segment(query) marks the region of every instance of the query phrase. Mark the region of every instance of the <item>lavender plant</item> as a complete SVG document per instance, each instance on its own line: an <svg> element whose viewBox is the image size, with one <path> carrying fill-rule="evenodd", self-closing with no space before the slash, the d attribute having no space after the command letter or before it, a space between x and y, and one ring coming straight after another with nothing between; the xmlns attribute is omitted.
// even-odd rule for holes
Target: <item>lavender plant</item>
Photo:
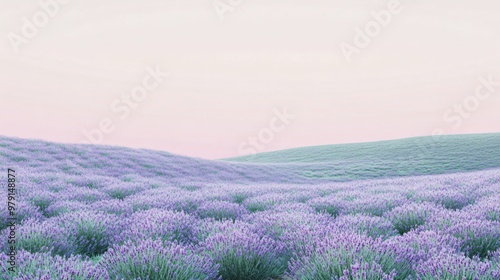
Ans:
<svg viewBox="0 0 500 280"><path fill-rule="evenodd" d="M217 220L229 219L233 220L241 218L244 215L248 214L249 212L247 209L239 204L223 201L206 201L198 207L196 212L197 216L203 219L206 218L213 218Z"/></svg>
<svg viewBox="0 0 500 280"><path fill-rule="evenodd" d="M128 240L132 241L143 240L150 238L155 239L160 239L164 241L177 241L183 243L189 243L195 240L195 229L198 224L198 222L196 218L182 212L174 212L169 210L157 209L149 209L151 210L141 211L134 213L125 219L121 224L123 230L116 238L116 243L123 243Z"/></svg>
<svg viewBox="0 0 500 280"><path fill-rule="evenodd" d="M285 269L284 262L281 255L284 249L283 245L265 236L261 236L248 230L244 230L242 228L231 231L229 235L224 232L214 234L205 239L200 245L204 252L209 256L220 266L219 271L219 275L224 280L242 280L265 279L281 275Z"/></svg>
<svg viewBox="0 0 500 280"><path fill-rule="evenodd" d="M364 234L370 237L375 238L381 237L382 239L386 239L390 237L398 234L398 233L393 226L393 224L387 219L375 216L369 216L361 214L355 215L345 215L338 217L335 221L335 225L339 228L352 231L358 234Z"/></svg>
<svg viewBox="0 0 500 280"><path fill-rule="evenodd" d="M22 250L33 253L42 252L49 252L53 255L68 256L76 253L76 244L69 241L71 239L70 232L60 226L53 220L40 221L35 219L28 219L18 229L16 233L15 245L18 250ZM11 245L8 241L3 239L0 243L2 246L2 251L6 253L8 252ZM4 236L7 236L7 232L4 230Z"/></svg>
<svg viewBox="0 0 500 280"><path fill-rule="evenodd" d="M146 240L128 241L124 244L120 246L113 246L109 251L104 254L99 264L109 275L111 279L122 279L175 280L191 280L195 279L204 280L221 279L217 276L218 272L218 265L214 264L210 258L196 253L193 249L179 244L151 239Z"/></svg>
<svg viewBox="0 0 500 280"><path fill-rule="evenodd" d="M370 275L376 279L405 279L412 274L411 264L404 260L400 260L393 249L383 246L380 239L373 239L366 236L349 233L343 233L339 232L330 236L329 238L318 240L302 254L295 257L290 261L288 275L293 279L313 280L340 279L355 279L354 277L360 273L359 270L361 266L365 274Z"/></svg>
<svg viewBox="0 0 500 280"><path fill-rule="evenodd" d="M419 227L420 226L424 225L430 215L432 215L441 209L431 203L413 203L397 207L390 211L384 214L392 223L396 229L400 233L398 234L403 234Z"/></svg>
<svg viewBox="0 0 500 280"><path fill-rule="evenodd" d="M75 254L78 254L91 257L103 254L110 246L115 238L115 235L121 231L120 224L116 215L108 214L102 212L88 211L84 211L80 212L74 212L61 215L56 217L58 225L69 232L68 242L75 246Z"/></svg>
<svg viewBox="0 0 500 280"><path fill-rule="evenodd" d="M500 271L491 263L487 262L483 262L477 259L472 259L462 255L454 254L439 254L435 255L427 261L417 265L416 271L418 280L432 280L436 279L451 280L473 280L478 279L491 280L500 279Z"/></svg>
<svg viewBox="0 0 500 280"><path fill-rule="evenodd" d="M73 256L66 258L59 256L53 256L49 253L32 253L22 250L17 253L17 264L18 266L14 272L8 270L8 264L9 256L0 252L0 278L4 279L19 280L32 280L36 279L43 280L110 280L108 273L105 269L99 267L87 259L79 256Z"/></svg>

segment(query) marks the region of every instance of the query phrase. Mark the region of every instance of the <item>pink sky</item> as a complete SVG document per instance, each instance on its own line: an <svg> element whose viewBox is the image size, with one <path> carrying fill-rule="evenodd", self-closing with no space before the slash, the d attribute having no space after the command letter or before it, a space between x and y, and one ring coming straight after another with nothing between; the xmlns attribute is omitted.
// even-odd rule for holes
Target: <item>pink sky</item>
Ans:
<svg viewBox="0 0 500 280"><path fill-rule="evenodd" d="M245 151L269 151L304 146L370 141L428 135L439 129L446 134L500 132L500 85L495 85L491 91L480 82L480 77L500 82L500 22L498 1L400 1L401 12L392 16L389 23L348 63L339 46L342 42L353 44L356 28L362 29L374 19L371 11L386 10L390 1L263 1L243 1L220 20L211 0L160 1L74 0L59 5L57 13L15 52L9 34L22 34L23 20L43 10L37 1L5 1L0 4L0 34L4 34L0 44L0 135L34 138L66 143L78 143L86 139L83 131L95 131L104 119L111 121L112 132L102 134L102 144L146 148L205 158L221 158L241 155ZM157 67L171 74L153 89L126 114L117 110L123 107L122 95L128 95L146 79L150 85L156 85L156 80L146 70ZM275 111L285 110L294 117L286 123L276 120ZM476 105L473 100L479 86L484 97ZM466 112L458 113L456 105L464 103ZM257 140L257 146L251 147L252 136Z"/></svg>

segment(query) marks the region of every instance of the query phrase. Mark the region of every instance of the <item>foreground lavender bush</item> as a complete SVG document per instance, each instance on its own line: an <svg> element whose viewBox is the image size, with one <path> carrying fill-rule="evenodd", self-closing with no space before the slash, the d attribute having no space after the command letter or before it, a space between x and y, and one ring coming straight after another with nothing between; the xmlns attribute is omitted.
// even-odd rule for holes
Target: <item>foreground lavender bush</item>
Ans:
<svg viewBox="0 0 500 280"><path fill-rule="evenodd" d="M16 214L17 218L17 222L19 223L26 219L37 219L41 221L44 217L39 208L28 203L24 201L17 201L17 210ZM0 231L6 228L8 224L9 212L7 209L7 203L4 203L0 209Z"/></svg>
<svg viewBox="0 0 500 280"><path fill-rule="evenodd" d="M277 205L272 209L276 212L297 212L310 213L314 213L315 209L308 205L304 203L284 203L286 204L281 204Z"/></svg>
<svg viewBox="0 0 500 280"><path fill-rule="evenodd" d="M426 228L433 229L447 233L461 240L461 250L469 257L477 256L483 259L495 251L500 248L500 222L490 221L476 218L463 211L443 211L436 214L429 222Z"/></svg>
<svg viewBox="0 0 500 280"><path fill-rule="evenodd" d="M47 208L56 201L56 195L53 193L47 190L38 190L33 193L29 194L29 198L28 198L32 205L33 205L39 208L42 213L44 213Z"/></svg>
<svg viewBox="0 0 500 280"><path fill-rule="evenodd" d="M197 209L196 214L201 218L213 218L217 220L229 219L233 220L241 218L244 215L250 212L244 207L238 204L224 201L209 201L201 204Z"/></svg>
<svg viewBox="0 0 500 280"><path fill-rule="evenodd" d="M470 257L475 256L482 258L486 258L491 253L500 248L500 223L496 222L486 221L473 219L469 221L462 221L450 227L447 232L463 240L462 249L463 252Z"/></svg>
<svg viewBox="0 0 500 280"><path fill-rule="evenodd" d="M143 240L150 238L155 239L160 239L164 241L177 241L181 243L189 243L195 240L194 232L198 222L195 218L182 212L174 212L169 210L157 209L151 209L149 210L136 212L122 222L123 230L116 238L116 243L122 243L128 240L134 241Z"/></svg>
<svg viewBox="0 0 500 280"><path fill-rule="evenodd" d="M288 274L292 279L311 280L354 279L362 278L360 279L405 279L412 274L411 264L403 260L398 258L396 252L389 247L383 246L380 239L373 239L366 236L349 233L344 233L338 232L325 239L317 240L314 245L305 250L303 254L295 256L290 262Z"/></svg>
<svg viewBox="0 0 500 280"><path fill-rule="evenodd" d="M190 249L182 245L168 242L164 242L160 240L147 239L143 241L138 240L137 242L128 241L121 246L115 246L103 255L100 266L107 271L111 279L117 279L134 280L138 279L151 280L203 280L218 279L218 266L214 264L209 257L204 257L195 253Z"/></svg>
<svg viewBox="0 0 500 280"><path fill-rule="evenodd" d="M102 188L102 191L107 194L111 197L115 199L119 199L122 200L126 197L142 191L146 189L145 185L139 184L132 184L134 183L127 184L121 183L119 184L115 184Z"/></svg>
<svg viewBox="0 0 500 280"><path fill-rule="evenodd" d="M466 194L458 190L452 189L448 189L440 190L432 189L421 193L419 196L421 200L435 203L440 204L446 208L454 210L460 209L474 202L475 198L470 195L471 194Z"/></svg>
<svg viewBox="0 0 500 280"><path fill-rule="evenodd" d="M387 193L365 196L361 197L350 202L348 206L349 212L354 214L359 213L377 216L381 216L385 213L392 210L395 207L403 205L408 202L407 198L399 193Z"/></svg>
<svg viewBox="0 0 500 280"><path fill-rule="evenodd" d="M397 207L384 215L392 222L392 223L396 229L401 235L407 232L420 226L424 225L428 217L441 209L433 204L429 203L414 203Z"/></svg>
<svg viewBox="0 0 500 280"><path fill-rule="evenodd" d="M487 219L487 220L500 222L500 195L495 195L497 196L492 196L476 202L475 204L471 205L464 209L465 212L470 213L470 215L478 218Z"/></svg>
<svg viewBox="0 0 500 280"><path fill-rule="evenodd" d="M18 267L15 273L8 271L7 262L9 258L6 254L0 253L0 275L2 279L23 280L33 280L37 279L44 280L109 280L108 274L106 270L97 266L87 259L76 256L65 258L58 256L53 256L49 253L37 253L33 254L22 250L17 253L17 261Z"/></svg>
<svg viewBox="0 0 500 280"><path fill-rule="evenodd" d="M100 212L86 211L75 212L57 216L56 218L60 226L69 232L68 242L74 245L75 249L75 254L78 254L91 257L103 254L111 244L115 237L120 231L118 219L117 215L108 214Z"/></svg>
<svg viewBox="0 0 500 280"><path fill-rule="evenodd" d="M286 194L273 193L264 194L264 195L248 198L244 202L245 206L250 212L254 212L267 210L278 204L280 204L288 202L290 198L290 195Z"/></svg>
<svg viewBox="0 0 500 280"><path fill-rule="evenodd" d="M384 246L394 249L400 259L403 259L412 264L418 264L428 260L433 256L439 254L456 254L460 253L461 245L462 244L460 240L448 234L433 232L435 231L415 231L413 230L403 235L395 237L384 241Z"/></svg>
<svg viewBox="0 0 500 280"><path fill-rule="evenodd" d="M380 217L363 215L364 214L358 214L356 215L346 215L338 217L335 221L335 225L339 228L352 231L358 234L364 234L373 238L377 238L380 237L384 239L397 235L398 233L393 226L391 222L386 219Z"/></svg>
<svg viewBox="0 0 500 280"><path fill-rule="evenodd" d="M254 231L272 238L275 240L283 240L284 233L291 232L296 232L305 227L309 227L317 225L325 226L329 223L333 223L333 219L327 215L314 213L294 212L285 212L263 211L254 213L245 217L245 220L253 225Z"/></svg>
<svg viewBox="0 0 500 280"><path fill-rule="evenodd" d="M129 215L133 213L133 206L124 201L117 199L112 199L108 200L98 201L87 206L86 208L99 209L99 210L109 214L113 214L124 217Z"/></svg>
<svg viewBox="0 0 500 280"><path fill-rule="evenodd" d="M81 202L75 201L59 200L61 201L57 201L52 204L45 210L44 214L48 217L52 217L60 215L65 213L74 212L85 210L89 210L90 209L87 204Z"/></svg>
<svg viewBox="0 0 500 280"><path fill-rule="evenodd" d="M482 262L477 259L471 259L462 255L454 254L438 254L429 259L429 260L418 265L416 269L417 275L417 279L422 280L432 280L436 279L451 280L473 280L477 279L486 280L496 280L500 279L500 270L498 266L488 262Z"/></svg>
<svg viewBox="0 0 500 280"><path fill-rule="evenodd" d="M219 274L223 280L243 280L266 279L270 277L276 277L282 274L285 269L284 262L281 256L284 249L281 244L267 237L263 237L243 228L234 228L230 233L222 232L211 235L200 244L206 254L210 256L216 263L220 265Z"/></svg>
<svg viewBox="0 0 500 280"><path fill-rule="evenodd" d="M316 198L306 202L317 211L321 213L321 212L325 212L335 217L344 213L347 212L348 202L333 195L332 196Z"/></svg>
<svg viewBox="0 0 500 280"><path fill-rule="evenodd" d="M59 226L59 224L54 220L46 220L41 222L35 219L31 219L24 222L18 229L17 236L15 244L18 250L24 250L31 253L44 252L49 252L54 255L69 256L76 253L77 249L76 244L70 241L71 237L71 232ZM3 238L0 243L2 248L2 251L7 253L11 244L7 243Z"/></svg>

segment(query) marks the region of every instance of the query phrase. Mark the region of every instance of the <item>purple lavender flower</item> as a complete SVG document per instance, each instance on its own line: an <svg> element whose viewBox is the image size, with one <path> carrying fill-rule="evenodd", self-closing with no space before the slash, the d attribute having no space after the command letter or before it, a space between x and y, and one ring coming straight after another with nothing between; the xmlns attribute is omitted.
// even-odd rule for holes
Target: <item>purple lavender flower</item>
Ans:
<svg viewBox="0 0 500 280"><path fill-rule="evenodd" d="M266 279L270 277L276 277L282 274L285 268L285 264L282 255L284 248L282 244L268 237L259 235L243 227L239 228L234 228L229 232L220 232L209 236L200 244L200 248L215 261L214 262L220 265L219 274L223 279L236 280L236 279L243 280Z"/></svg>
<svg viewBox="0 0 500 280"><path fill-rule="evenodd" d="M461 245L462 244L460 240L446 233L438 233L434 231L417 231L413 230L401 236L397 236L384 241L383 246L387 246L387 248L392 248L396 253L400 259L403 259L415 265L424 261L426 261L433 256L439 254L455 254L460 253Z"/></svg>
<svg viewBox="0 0 500 280"><path fill-rule="evenodd" d="M394 208L408 203L408 199L404 196L400 194L396 193L382 193L384 194L370 195L366 195L352 201L348 204L348 211L355 214L360 213L377 216L381 216L385 213L392 210Z"/></svg>
<svg viewBox="0 0 500 280"><path fill-rule="evenodd" d="M337 217L335 221L335 226L344 230L349 230L354 232L358 234L364 234L371 237L376 238L380 237L384 239L397 235L398 233L395 229L390 221L384 218L375 216L369 216L361 214L355 215L346 215Z"/></svg>
<svg viewBox="0 0 500 280"><path fill-rule="evenodd" d="M32 253L22 250L17 253L16 271L11 273L8 269L10 265L8 262L9 256L0 252L0 278L4 279L21 280L31 280L35 279L40 280L110 280L108 273L105 269L99 267L88 259L77 256L72 256L68 258L64 258L60 256L53 256L49 253Z"/></svg>
<svg viewBox="0 0 500 280"><path fill-rule="evenodd" d="M116 238L116 243L122 243L128 240L134 241L143 240L150 238L155 239L160 239L166 241L177 241L183 243L189 243L195 240L195 229L199 223L196 218L182 212L174 212L169 210L157 209L149 209L151 210L141 211L134 213L128 217L121 223L123 230Z"/></svg>
<svg viewBox="0 0 500 280"><path fill-rule="evenodd" d="M163 242L160 240L147 239L145 240L128 241L120 246L114 246L105 253L98 265L107 271L111 279L138 279L161 280L190 280L195 279L204 280L221 279L217 276L218 272L218 265L214 264L209 257L196 254L193 249L182 245L168 242Z"/></svg>
<svg viewBox="0 0 500 280"><path fill-rule="evenodd" d="M495 251L500 248L500 222L496 222L473 219L466 221L460 221L450 227L447 231L452 235L463 240L462 246L462 250L468 257L477 256L481 258L486 258L490 253Z"/></svg>
<svg viewBox="0 0 500 280"><path fill-rule="evenodd" d="M287 202L290 200L290 194L269 193L267 194L245 199L244 203L247 209L251 212L262 211L270 209L275 205Z"/></svg>
<svg viewBox="0 0 500 280"><path fill-rule="evenodd" d="M442 232L448 233L461 240L462 251L469 257L477 256L481 258L485 258L492 252L496 251L500 246L500 222L491 221L475 218L465 211L449 211L440 211L433 216L425 227L431 229Z"/></svg>
<svg viewBox="0 0 500 280"><path fill-rule="evenodd" d="M108 195L113 198L122 200L126 197L134 194L139 193L147 189L147 185L146 187L145 184L137 183L125 183L121 182L121 183L114 184L101 188L100 190Z"/></svg>
<svg viewBox="0 0 500 280"><path fill-rule="evenodd" d="M68 256L76 253L76 245L70 241L71 237L69 231L63 228L53 219L42 221L34 219L28 219L19 226L17 226L16 233L16 242L15 244L18 250L24 250L32 253L43 252L49 252L54 255ZM4 238L0 242L3 251L7 253L10 246ZM7 236L7 228L2 235Z"/></svg>
<svg viewBox="0 0 500 280"><path fill-rule="evenodd" d="M85 203L91 203L97 201L103 200L110 199L110 197L102 191L94 189L77 187L72 187L67 189L63 190L58 193L58 197L68 200L77 201Z"/></svg>
<svg viewBox="0 0 500 280"><path fill-rule="evenodd" d="M201 218L213 218L217 220L230 219L234 220L240 218L244 215L248 214L249 212L247 209L239 204L223 201L208 201L203 203L197 208L196 215Z"/></svg>
<svg viewBox="0 0 500 280"><path fill-rule="evenodd" d="M23 220L30 219L44 220L44 217L39 208L21 200L16 202L16 207L15 211L18 223L21 223ZM11 217L7 208L7 203L2 203L2 205L0 208L0 230L5 229L9 223L8 218Z"/></svg>
<svg viewBox="0 0 500 280"><path fill-rule="evenodd" d="M60 201L56 201L52 204L44 211L46 216L48 217L52 217L60 215L65 213L81 211L88 210L90 210L90 206L82 202L76 201L62 200L58 200Z"/></svg>
<svg viewBox="0 0 500 280"><path fill-rule="evenodd" d="M396 229L400 234L403 234L419 227L425 224L429 216L435 214L442 209L431 203L416 203L408 204L394 208L389 212L384 215L386 217L390 220Z"/></svg>
<svg viewBox="0 0 500 280"><path fill-rule="evenodd" d="M310 214L315 213L315 209L309 205L308 204L296 202L291 202L293 203L288 203L280 204L276 205L272 210L276 212L295 212L312 213Z"/></svg>
<svg viewBox="0 0 500 280"><path fill-rule="evenodd" d="M122 200L116 199L111 199L109 200L104 200L95 202L89 205L86 205L87 208L96 209L98 210L106 213L118 215L122 217L128 216L133 213L133 206L128 203Z"/></svg>
<svg viewBox="0 0 500 280"><path fill-rule="evenodd" d="M482 219L487 219L487 220L500 222L500 195L493 195L495 196L490 196L480 200L473 204L463 209L464 211L477 218Z"/></svg>
<svg viewBox="0 0 500 280"><path fill-rule="evenodd" d="M88 211L83 211L79 212L74 212L61 215L54 218L60 226L69 232L68 242L72 243L76 248L75 253L92 257L104 253L116 238L116 235L120 233L121 229L121 225L117 216L112 214L107 214L102 212Z"/></svg>
<svg viewBox="0 0 500 280"><path fill-rule="evenodd" d="M309 243L310 239L320 235L324 235L334 228L333 219L330 215L326 214L295 212L283 212L264 211L254 213L245 217L245 220L249 222L252 226L252 231L262 236L267 236L284 245L284 250L281 257L285 260L290 259L296 251L302 250Z"/></svg>
<svg viewBox="0 0 500 280"><path fill-rule="evenodd" d="M381 239L373 239L369 237L348 232L337 232L331 234L326 238L322 238L315 241L299 255L298 253L289 263L288 276L294 279L314 280L339 279L354 279L355 276L366 274L375 277L372 279L405 279L413 272L410 264L404 260L400 260L393 249L383 245ZM363 273L359 272L362 267Z"/></svg>
<svg viewBox="0 0 500 280"><path fill-rule="evenodd" d="M468 279L495 280L499 279L500 275L499 271L492 263L479 261L478 259L471 259L463 255L442 253L433 256L427 261L416 266L417 280L427 280L442 279L446 280L463 279Z"/></svg>
<svg viewBox="0 0 500 280"><path fill-rule="evenodd" d="M335 217L344 213L347 212L348 205L349 203L343 199L333 195L330 196L322 197L312 199L307 202L307 204L314 208L317 212L325 212Z"/></svg>
<svg viewBox="0 0 500 280"><path fill-rule="evenodd" d="M432 202L443 206L448 209L455 210L460 209L474 202L476 198L470 195L459 190L453 189L429 189L424 192L420 192L418 195L419 199L423 201Z"/></svg>

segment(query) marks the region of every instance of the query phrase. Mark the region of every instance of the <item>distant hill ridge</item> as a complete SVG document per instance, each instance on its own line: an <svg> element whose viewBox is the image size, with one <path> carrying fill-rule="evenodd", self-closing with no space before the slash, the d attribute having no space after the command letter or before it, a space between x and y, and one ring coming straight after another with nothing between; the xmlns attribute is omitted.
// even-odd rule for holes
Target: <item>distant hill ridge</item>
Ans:
<svg viewBox="0 0 500 280"><path fill-rule="evenodd" d="M500 133L485 134L447 135L439 137L437 141L432 137L417 137L394 140L388 140L382 141L315 146L295 148L270 152L259 153L254 155L235 157L224 159L228 161L245 162L274 163L299 162L326 162L395 159L422 158L424 157L435 160L439 158L473 158L489 160L492 159L500 160Z"/></svg>
<svg viewBox="0 0 500 280"><path fill-rule="evenodd" d="M422 149L420 143L431 143L431 138L427 137L365 143L306 147L220 160L207 160L176 155L167 152L98 145L60 144L44 141L0 136L0 160L3 168L17 167L29 172L42 173L61 173L75 175L93 174L97 176L126 177L130 175L161 179L161 181L218 182L226 182L250 184L254 182L285 183L314 183L346 181L403 176L441 174L500 168L500 133L482 134L443 136L438 144Z"/></svg>

